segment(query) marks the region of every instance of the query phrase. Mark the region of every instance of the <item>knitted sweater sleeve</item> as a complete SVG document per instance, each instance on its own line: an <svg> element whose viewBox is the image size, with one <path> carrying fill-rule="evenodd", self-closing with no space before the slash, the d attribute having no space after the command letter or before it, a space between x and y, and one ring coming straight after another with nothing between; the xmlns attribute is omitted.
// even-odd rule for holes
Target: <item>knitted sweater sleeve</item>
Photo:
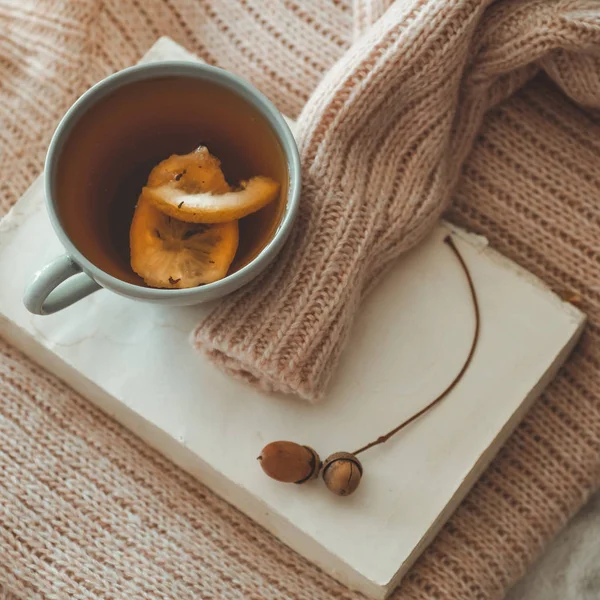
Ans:
<svg viewBox="0 0 600 600"><path fill-rule="evenodd" d="M596 15L573 6L581 3L548 0L521 2L474 0L414 0L394 3L366 31L326 75L300 114L297 133L302 163L303 190L299 218L289 241L270 270L222 303L194 332L194 343L224 370L265 390L296 394L312 402L322 398L349 334L353 319L362 297L393 260L419 242L429 232L447 205L486 110L511 94L543 67L575 101L592 104L600 99L599 63L600 33Z"/></svg>

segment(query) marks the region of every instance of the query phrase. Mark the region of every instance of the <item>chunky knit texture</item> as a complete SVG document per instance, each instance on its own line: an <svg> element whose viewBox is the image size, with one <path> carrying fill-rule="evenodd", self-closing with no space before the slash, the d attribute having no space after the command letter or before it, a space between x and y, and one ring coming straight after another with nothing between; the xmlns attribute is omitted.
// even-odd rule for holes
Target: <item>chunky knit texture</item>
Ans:
<svg viewBox="0 0 600 600"><path fill-rule="evenodd" d="M500 2L486 11L487 1L393 2L380 19L368 26L385 7L379 2L358 10L365 32L322 80L299 116L297 132L303 167L303 193L299 223L273 269L227 301L197 328L196 342L219 366L263 389L294 393L312 401L321 399L342 352L361 298L394 259L420 241L431 229L447 205L487 110L510 96L543 68L571 98L588 106L600 106L600 60L591 53L600 51L600 34L590 15L574 11L576 3L559 1Z"/></svg>
<svg viewBox="0 0 600 600"><path fill-rule="evenodd" d="M359 184L360 161L353 160L342 178L340 147L369 156L368 136L359 127L384 127L390 110L390 137L397 118L414 105L427 106L427 69L419 69L430 52L439 53L445 39L460 51L448 64L464 66L455 89L429 61L433 76L454 91L458 116L480 90L491 106L482 122L469 121L476 133L459 135L458 120L438 145L426 145L415 132L413 120L420 122L426 138L439 123L413 106L406 132L373 168L386 176L388 189L404 188L409 165L432 166L453 151L460 160L455 140L465 138L471 147L450 205L450 219L487 236L493 245L566 295L578 296L591 320L579 348L436 539L407 576L395 598L406 600L496 600L528 567L549 540L600 483L600 211L599 200L600 113L589 107L598 106L599 65L593 60L600 23L592 2L497 2L484 12L482 2L410 0L395 8L393 19L401 24L391 39L407 53L397 96L363 95L363 85L386 86L397 70L380 71L386 53L375 42L396 26L384 20L375 23L390 2L330 0L232 1L134 0L128 4L114 0L0 0L0 203L5 210L17 199L41 168L45 147L57 120L79 93L103 75L136 61L160 35L166 33L207 60L243 74L274 99L283 111L296 117L326 71L364 31L359 43L325 79L301 117L303 157L316 156L306 164L307 196L319 210L326 207L315 186L331 171L331 199ZM0 579L6 599L272 599L307 600L357 597L293 553L18 352L0 342ZM357 145L331 136L330 127L344 130L355 124L342 108L357 97L384 102L379 112L364 106L375 122L358 124ZM373 258L372 247L384 247L386 234L397 235L397 222L381 220L381 241L370 238L369 263L384 268L390 257ZM426 201L407 189L404 195L408 219L430 218ZM346 99L331 81L344 81L347 68L356 68L359 81ZM359 68L366 52L374 52L373 80ZM362 290L368 289L377 268L366 275L356 267ZM535 66L514 72L516 56ZM445 107L447 101L431 84L428 92ZM316 226L304 208L301 224ZM453 160L445 159L446 167L457 175ZM369 194L377 208L386 200ZM486 94L487 75L496 82ZM495 78L505 69L518 75ZM279 266L264 279L281 276ZM436 212L447 198L435 200ZM356 253L348 247L348 265ZM457 36L469 36L463 47Z"/></svg>

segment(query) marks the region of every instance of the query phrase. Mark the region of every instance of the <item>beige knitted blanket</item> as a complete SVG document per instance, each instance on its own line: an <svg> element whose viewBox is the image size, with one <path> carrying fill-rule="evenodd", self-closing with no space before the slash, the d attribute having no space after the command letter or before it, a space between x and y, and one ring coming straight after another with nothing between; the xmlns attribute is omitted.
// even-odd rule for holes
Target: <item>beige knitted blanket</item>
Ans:
<svg viewBox="0 0 600 600"><path fill-rule="evenodd" d="M388 7L386 0L271 0L130 0L0 0L0 202L6 211L40 170L46 146L57 120L79 93L106 74L136 61L160 35L169 35L208 61L245 75L299 122L306 192L298 232L274 268L258 284L244 290L197 330L199 342L227 368L263 385L318 398L340 353L355 310L363 294L398 254L417 242L449 202L451 219L488 237L493 245L563 293L578 298L591 321L576 353L406 579L395 597L406 599L497 599L528 567L547 542L600 483L600 208L597 195L600 185L600 8L597 2L552 0L405 0ZM195 598L316 599L357 597L294 554L13 349L3 344L0 366L0 580L6 592L20 598Z"/></svg>

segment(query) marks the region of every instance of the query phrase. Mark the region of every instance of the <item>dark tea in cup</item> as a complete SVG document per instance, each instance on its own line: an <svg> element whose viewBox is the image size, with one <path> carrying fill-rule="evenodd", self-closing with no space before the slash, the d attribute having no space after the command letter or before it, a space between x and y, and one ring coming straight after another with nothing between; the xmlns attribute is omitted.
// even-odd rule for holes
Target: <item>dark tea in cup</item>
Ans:
<svg viewBox="0 0 600 600"><path fill-rule="evenodd" d="M230 89L215 82L173 75L128 83L110 93L91 106L74 124L68 134L56 167L56 209L64 230L79 251L91 262L107 273L123 281L141 286L145 283L130 267L129 232L135 205L153 167L173 154L187 154L202 144L221 161L221 167L227 181L233 184L257 175L270 177L281 185L278 199L256 212L241 219L239 223L239 245L229 273L235 272L252 261L272 238L282 218L289 179L286 154L272 128L259 111Z"/></svg>

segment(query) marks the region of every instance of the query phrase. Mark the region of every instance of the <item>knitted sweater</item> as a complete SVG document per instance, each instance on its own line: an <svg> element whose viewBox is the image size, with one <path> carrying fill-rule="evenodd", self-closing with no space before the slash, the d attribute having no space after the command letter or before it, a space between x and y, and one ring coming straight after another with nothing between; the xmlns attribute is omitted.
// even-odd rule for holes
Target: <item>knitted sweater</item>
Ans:
<svg viewBox="0 0 600 600"><path fill-rule="evenodd" d="M394 259L420 241L428 233L448 203L487 111L507 98L543 69L567 95L584 105L600 107L599 59L592 54L600 52L600 33L593 25L593 15L574 10L585 3L555 1L499 2L487 10L488 1L439 1L393 3L324 77L301 112L297 130L303 170L303 194L299 221L289 242L271 271L226 301L196 331L196 342L216 363L234 375L268 390L296 393L311 401L321 399L342 351L362 297ZM360 28L365 27L364 19L374 20L382 5L359 4ZM531 157L524 166L535 169L546 160L540 155Z"/></svg>
<svg viewBox="0 0 600 600"><path fill-rule="evenodd" d="M383 16L387 0L255 0L131 0L0 0L0 205L7 210L39 172L47 143L58 118L81 92L103 76L136 61L160 35L169 35L208 61L250 78L289 116L298 117L306 187L300 224L324 265L315 281L294 282L298 290L310 290L308 314L329 333L317 340L312 323L302 339L297 326L270 351L250 351L222 319L228 311L263 346L290 316L271 312L286 298L264 298L266 319L240 319L241 293L199 328L198 341L238 373L242 365L267 387L285 386L311 399L318 397L341 350L356 305L392 258L416 242L447 204L451 220L487 236L493 245L562 293L578 296L591 321L578 349L443 530L406 577L395 597L409 600L496 599L526 570L548 541L600 483L600 221L598 161L600 141L598 38L600 23L597 2L533 0L487 2L459 0L404 0ZM0 341L0 582L6 594L23 599L194 598L317 599L358 597L293 553L24 356ZM291 254L288 249L262 281L277 292ZM351 288L343 290L325 253L332 242L345 267L338 274ZM306 373L295 380L293 369L275 370L285 355ZM308 265L304 243L293 237L288 248L298 249L298 264ZM329 293L339 294L338 321ZM352 201L350 219L335 221ZM316 355L324 357L325 368L310 366ZM288 311L302 314L290 295ZM311 293L327 289L321 304Z"/></svg>

